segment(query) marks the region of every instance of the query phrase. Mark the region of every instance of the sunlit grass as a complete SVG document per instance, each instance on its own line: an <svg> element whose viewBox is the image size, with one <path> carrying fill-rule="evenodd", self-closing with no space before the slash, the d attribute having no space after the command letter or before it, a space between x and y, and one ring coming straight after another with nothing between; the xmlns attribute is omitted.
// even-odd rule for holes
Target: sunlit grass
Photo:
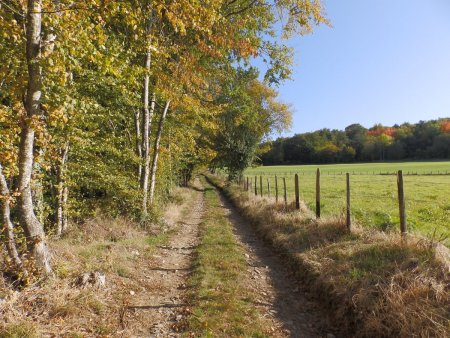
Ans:
<svg viewBox="0 0 450 338"><path fill-rule="evenodd" d="M201 239L194 265L194 272L190 280L194 301L189 324L191 333L201 337L265 337L263 323L253 305L251 293L244 284L247 266L245 261L243 248L238 244L234 236L231 224L221 204L216 189L207 188L205 193L206 211L203 222L200 226Z"/></svg>
<svg viewBox="0 0 450 338"><path fill-rule="evenodd" d="M385 171L395 172L394 168L401 169L406 173L415 170L432 171L437 173L437 167L443 173L446 167L450 173L450 162L413 162L415 163L365 164L321 166L321 215L326 216L344 215L345 209L345 175L340 175L340 170L351 173L351 192L352 216L362 225L386 231L399 228L399 213L397 195L397 180L395 175L363 174L356 174L360 172L376 171L382 166ZM410 230L439 239L450 237L450 175L406 175L404 177L404 185L408 226ZM281 167L262 167L251 169L245 173L254 179L255 173L267 172L263 177L263 193L267 196L267 179L271 181L272 195L274 195L275 173L280 178L278 183L281 197L282 182L281 178L286 176L288 198L291 202L294 198L294 172L299 174L300 197L311 210L315 210L315 171L318 166L299 166L295 167L287 166ZM450 240L446 239L444 243L450 246Z"/></svg>

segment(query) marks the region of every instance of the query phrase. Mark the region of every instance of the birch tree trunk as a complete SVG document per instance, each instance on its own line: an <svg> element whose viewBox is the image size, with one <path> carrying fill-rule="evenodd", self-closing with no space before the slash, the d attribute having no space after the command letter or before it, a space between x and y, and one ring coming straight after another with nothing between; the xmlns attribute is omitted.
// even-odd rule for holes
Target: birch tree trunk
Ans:
<svg viewBox="0 0 450 338"><path fill-rule="evenodd" d="M62 230L63 234L66 230L67 232L68 224L68 200L69 190L66 184L65 183L63 190L63 201L62 206L63 206L62 211L63 217Z"/></svg>
<svg viewBox="0 0 450 338"><path fill-rule="evenodd" d="M66 189L65 174L66 164L68 156L69 149L69 145L67 144L62 150L60 156L61 156L59 166L57 169L57 222L56 235L57 237L61 236L64 230L65 209L64 190Z"/></svg>
<svg viewBox="0 0 450 338"><path fill-rule="evenodd" d="M0 200L2 219L3 228L5 239L7 251L10 258L13 262L16 267L22 267L22 262L17 252L13 229L14 227L10 217L10 194L5 176L4 176L1 163L0 166L0 192L1 196Z"/></svg>
<svg viewBox="0 0 450 338"><path fill-rule="evenodd" d="M135 112L135 151L136 155L139 159L138 172L138 178L139 186L142 179L142 157L141 136L141 127L140 129L141 124L140 111L138 108Z"/></svg>
<svg viewBox="0 0 450 338"><path fill-rule="evenodd" d="M41 115L40 107L41 101L41 68L39 62L41 41L42 25L41 20L42 0L28 0L26 24L26 57L28 69L28 77L27 90L24 102L26 112L26 116L21 120L21 128L19 152L19 177L18 188L20 193L18 203L20 214L21 224L27 239L27 243L28 249L35 260L37 267L41 269L46 273L51 273L50 254L45 241L45 236L43 227L34 214L31 187L31 178L33 166L34 136L33 118L37 116Z"/></svg>
<svg viewBox="0 0 450 338"><path fill-rule="evenodd" d="M151 204L153 203L156 180L157 165L158 161L160 145L161 137L163 129L163 127L169 108L170 104L170 100L167 102L163 111L163 113L159 122L158 130L155 142L153 158L151 170L150 193L149 199Z"/></svg>
<svg viewBox="0 0 450 338"><path fill-rule="evenodd" d="M144 214L147 214L148 188L150 169L150 136L151 124L155 108L155 94L153 94L151 102L149 107L147 101L147 106L144 105L144 117L143 132L142 153L144 165L142 174L141 187L143 193L142 208Z"/></svg>
<svg viewBox="0 0 450 338"><path fill-rule="evenodd" d="M150 74L149 76L151 65L151 36L152 18L150 14L149 22L148 20L146 30L147 38L147 50L145 60L145 67L146 73L144 79L144 85L142 97L143 109L143 119L142 142L142 147L141 145L142 153L143 165L141 177L141 188L143 193L142 206L142 211L144 215L147 215L148 189L150 159L149 144L149 140L151 127L151 123L155 107L155 94L152 95L151 103L149 105L150 83Z"/></svg>

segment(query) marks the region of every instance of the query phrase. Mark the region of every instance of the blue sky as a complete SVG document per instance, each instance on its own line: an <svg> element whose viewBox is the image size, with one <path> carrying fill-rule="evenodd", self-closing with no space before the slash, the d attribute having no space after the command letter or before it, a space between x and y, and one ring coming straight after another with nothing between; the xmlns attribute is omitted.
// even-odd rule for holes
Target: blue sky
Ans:
<svg viewBox="0 0 450 338"><path fill-rule="evenodd" d="M284 102L291 103L294 109L293 127L287 135L324 128L341 129L352 123L360 123L368 128L376 123L391 125L397 123L412 122L450 116L450 0L322 0L326 8L327 16L331 21L333 28L324 26L317 28L313 34L293 39L287 43L294 47L296 52L293 80L285 83L279 87L280 97Z"/></svg>

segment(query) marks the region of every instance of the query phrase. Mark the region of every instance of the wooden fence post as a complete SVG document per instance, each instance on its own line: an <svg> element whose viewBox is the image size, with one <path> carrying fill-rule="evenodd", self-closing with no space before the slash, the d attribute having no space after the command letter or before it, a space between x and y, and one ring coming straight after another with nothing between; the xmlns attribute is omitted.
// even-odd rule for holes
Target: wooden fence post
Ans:
<svg viewBox="0 0 450 338"><path fill-rule="evenodd" d="M316 172L316 218L320 218L321 214L320 197L320 169L318 168Z"/></svg>
<svg viewBox="0 0 450 338"><path fill-rule="evenodd" d="M299 179L298 174L295 174L295 205L297 210L300 209L299 191Z"/></svg>
<svg viewBox="0 0 450 338"><path fill-rule="evenodd" d="M256 197L258 193L257 190L257 176L255 176L254 187L254 191Z"/></svg>
<svg viewBox="0 0 450 338"><path fill-rule="evenodd" d="M260 176L260 195L262 198L263 194L263 187L262 180L262 176Z"/></svg>
<svg viewBox="0 0 450 338"><path fill-rule="evenodd" d="M284 197L285 207L287 210L287 196L286 183L286 179L287 178L283 177L284 193Z"/></svg>
<svg viewBox="0 0 450 338"><path fill-rule="evenodd" d="M278 202L278 182L277 175L275 175L275 198L277 204Z"/></svg>
<svg viewBox="0 0 450 338"><path fill-rule="evenodd" d="M348 230L351 231L351 210L350 191L350 174L348 173L346 173L346 225Z"/></svg>
<svg viewBox="0 0 450 338"><path fill-rule="evenodd" d="M267 182L268 196L270 199L270 178L267 178Z"/></svg>
<svg viewBox="0 0 450 338"><path fill-rule="evenodd" d="M401 234L406 237L407 233L406 213L405 206L404 192L403 179L403 175L402 170L399 170L397 174L398 196L399 206L400 222L400 226Z"/></svg>
<svg viewBox="0 0 450 338"><path fill-rule="evenodd" d="M247 175L246 180L246 191L250 190L249 189L249 179Z"/></svg>

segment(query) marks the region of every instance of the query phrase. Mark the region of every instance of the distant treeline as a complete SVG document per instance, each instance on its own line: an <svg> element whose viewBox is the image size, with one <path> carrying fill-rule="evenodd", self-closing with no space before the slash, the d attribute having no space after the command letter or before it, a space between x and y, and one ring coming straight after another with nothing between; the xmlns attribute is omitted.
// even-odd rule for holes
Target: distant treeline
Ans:
<svg viewBox="0 0 450 338"><path fill-rule="evenodd" d="M262 145L262 151L261 160L264 165L316 163L330 163L386 160L421 159L450 159L450 118L443 118L438 120L422 121L416 124L406 123L389 127L378 124L368 129L359 124L353 124L346 127L344 131L338 130L323 129L313 132L299 134L286 138L279 138L274 141L267 142Z"/></svg>

